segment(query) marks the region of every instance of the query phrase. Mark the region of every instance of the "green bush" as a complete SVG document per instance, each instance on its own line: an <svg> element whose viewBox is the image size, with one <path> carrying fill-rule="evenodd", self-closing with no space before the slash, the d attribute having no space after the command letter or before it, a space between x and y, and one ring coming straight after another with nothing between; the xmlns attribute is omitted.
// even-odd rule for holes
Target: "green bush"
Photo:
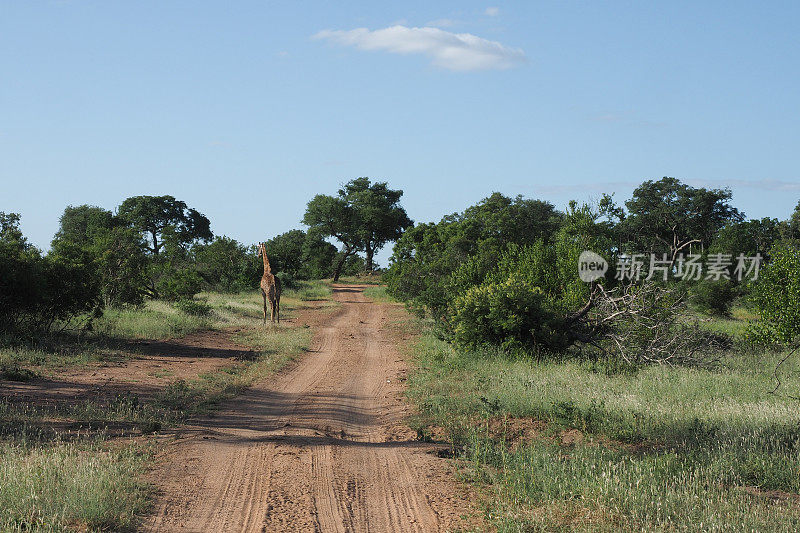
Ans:
<svg viewBox="0 0 800 533"><path fill-rule="evenodd" d="M251 289L257 285L262 273L262 264L253 249L249 249L235 240L224 236L217 237L209 244L198 244L193 247L193 252L198 270L204 281L207 288L213 290L221 292L238 292Z"/></svg>
<svg viewBox="0 0 800 533"><path fill-rule="evenodd" d="M30 331L49 330L57 326L67 325L75 319L86 318L99 315L102 304L99 281L86 256L65 257L54 254L43 257L39 251L28 243L19 230L19 215L0 213L0 331Z"/></svg>
<svg viewBox="0 0 800 533"><path fill-rule="evenodd" d="M504 281L489 283L469 288L455 303L455 311L452 321L454 338L460 343L473 346L485 344L497 344L507 349L513 349L534 345L552 346L557 343L557 318L548 307L543 290L514 275Z"/></svg>
<svg viewBox="0 0 800 533"><path fill-rule="evenodd" d="M157 281L156 288L159 296L164 299L169 300L191 299L196 294L202 290L203 286L203 280L199 273L195 270L190 268L182 268L168 272Z"/></svg>
<svg viewBox="0 0 800 533"><path fill-rule="evenodd" d="M761 318L761 332L753 332L754 337L760 336L764 339L768 330L779 342L788 343L795 341L800 334L800 247L787 243L779 243L770 250L770 262L763 268L753 286L752 297L755 307Z"/></svg>
<svg viewBox="0 0 800 533"><path fill-rule="evenodd" d="M145 253L145 244L139 232L126 226L125 222L107 210L94 206L83 205L75 207L68 205L60 219L60 227L51 244L52 254L73 262L82 262L98 280L103 300L106 306L142 305L148 281L146 276L148 259Z"/></svg>
<svg viewBox="0 0 800 533"><path fill-rule="evenodd" d="M731 281L725 280L714 281L708 280L704 280L695 284L689 288L689 295L691 303L701 312L706 314L725 317L730 316L732 306L737 294L736 286Z"/></svg>

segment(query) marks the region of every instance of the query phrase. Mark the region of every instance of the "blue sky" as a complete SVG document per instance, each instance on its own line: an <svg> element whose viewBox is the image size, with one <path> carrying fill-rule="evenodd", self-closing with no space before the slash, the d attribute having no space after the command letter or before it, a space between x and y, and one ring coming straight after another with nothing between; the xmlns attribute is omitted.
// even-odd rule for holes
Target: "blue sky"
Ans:
<svg viewBox="0 0 800 533"><path fill-rule="evenodd" d="M47 247L65 206L87 203L113 209L128 195L172 194L210 217L213 231L251 243L299 226L307 201L316 193L334 194L340 184L359 175L385 181L405 191L403 202L414 221L430 221L462 209L495 191L546 199L562 209L570 199L589 200L611 191L622 201L645 179L674 176L693 185L733 188L735 205L752 217L787 217L800 199L800 90L800 2L300 2L206 2L0 1L0 211L21 212L23 231L39 247Z"/></svg>

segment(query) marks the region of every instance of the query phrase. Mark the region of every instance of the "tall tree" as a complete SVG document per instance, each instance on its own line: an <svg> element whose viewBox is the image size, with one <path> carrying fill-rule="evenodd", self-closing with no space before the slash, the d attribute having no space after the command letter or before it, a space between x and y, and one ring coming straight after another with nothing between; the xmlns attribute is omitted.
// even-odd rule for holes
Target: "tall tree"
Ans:
<svg viewBox="0 0 800 533"><path fill-rule="evenodd" d="M765 217L761 219L756 219L730 224L722 228L717 235L711 248L713 253L725 253L734 255L743 254L747 256L754 256L759 253L762 257L767 257L774 243L780 239L780 223L777 219Z"/></svg>
<svg viewBox="0 0 800 533"><path fill-rule="evenodd" d="M371 183L368 177L360 177L347 183L339 191L339 195L353 211L358 225L357 230L364 248L366 259L366 271L372 272L374 254L387 243L397 240L402 234L402 232L413 224L406 212L399 202L403 194L403 190L391 190L386 182Z"/></svg>
<svg viewBox="0 0 800 533"><path fill-rule="evenodd" d="M171 196L137 196L126 199L120 206L117 215L148 238L148 248L152 255L157 256L164 245L165 232L180 245L184 246L196 241L202 241L207 242L213 238L208 218L194 209L187 206L185 202L177 200Z"/></svg>
<svg viewBox="0 0 800 533"><path fill-rule="evenodd" d="M119 225L122 221L116 220L112 212L103 208L84 204L79 206L67 206L60 218L60 227L53 240L53 245L64 241L68 241L81 246L86 246L93 242L97 237Z"/></svg>
<svg viewBox="0 0 800 533"><path fill-rule="evenodd" d="M303 221L309 228L309 234L336 238L343 246L334 269L334 280L337 280L348 258L359 251L365 251L367 271L372 271L374 254L387 243L397 239L412 223L399 202L403 191L389 189L387 182L370 183L369 178L362 177L350 181L339 190L337 196L318 195L309 202Z"/></svg>
<svg viewBox="0 0 800 533"><path fill-rule="evenodd" d="M695 244L703 251L710 245L719 229L729 223L742 221L743 215L729 204L732 194L729 189L715 189L695 188L687 185L675 178L665 177L656 181L646 181L635 190L631 199L625 203L629 213L618 226L625 239L637 252L668 253L673 262L679 253L689 250Z"/></svg>
<svg viewBox="0 0 800 533"><path fill-rule="evenodd" d="M791 240L800 240L800 203L799 201L794 211L788 220L784 224L783 228L784 238Z"/></svg>
<svg viewBox="0 0 800 533"><path fill-rule="evenodd" d="M103 208L87 205L67 206L60 219L60 227L51 244L51 254L64 260L68 260L74 264L84 264L98 280L105 305L141 304L146 290L148 280L146 275L148 264L144 239L139 231L129 226L126 222Z"/></svg>
<svg viewBox="0 0 800 533"><path fill-rule="evenodd" d="M325 195L317 195L308 203L306 212L303 219L303 223L309 226L309 234L321 237L333 237L343 245L334 269L333 280L338 282L343 266L348 258L364 248L362 237L359 227L355 209L342 198Z"/></svg>

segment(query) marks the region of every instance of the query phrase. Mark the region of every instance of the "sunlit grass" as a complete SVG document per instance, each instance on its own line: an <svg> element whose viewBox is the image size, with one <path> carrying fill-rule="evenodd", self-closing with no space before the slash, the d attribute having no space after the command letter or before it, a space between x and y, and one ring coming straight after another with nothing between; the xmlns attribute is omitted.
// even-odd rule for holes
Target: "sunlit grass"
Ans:
<svg viewBox="0 0 800 533"><path fill-rule="evenodd" d="M800 410L797 402L786 396L800 394L800 357L786 362L780 371L784 382L779 394L770 394L775 385L773 371L782 354L730 355L712 370L657 366L617 374L601 364L572 361L537 361L511 357L499 352L464 352L428 334L415 346L417 369L409 379L409 393L421 410L413 424L422 435L433 434L433 427L440 427L455 444L463 447L471 468L469 478L486 483L495 496L486 503L493 524L505 531L569 529L590 530L721 530L789 531L798 528L798 512L791 496L769 499L764 491L800 492ZM487 432L485 421L499 417L545 420L548 427L540 439L511 449ZM593 445L559 446L558 433L566 428L578 428ZM620 442L617 448L596 445L604 437Z"/></svg>
<svg viewBox="0 0 800 533"><path fill-rule="evenodd" d="M363 294L368 298L373 301L383 303L394 303L398 301L387 293L385 285L380 285L378 286L372 286L364 288Z"/></svg>
<svg viewBox="0 0 800 533"><path fill-rule="evenodd" d="M21 443L0 443L0 531L73 531L77 530L116 531L130 528L135 522L135 516L147 506L147 488L139 479L147 455L141 448L132 446L111 450L101 445L59 443L43 446Z"/></svg>
<svg viewBox="0 0 800 533"><path fill-rule="evenodd" d="M125 339L162 339L182 336L192 332L210 327L211 323L209 318L189 315L178 310L171 303L157 300L150 300L141 308L107 309L101 318L96 320L94 327L96 333L110 337Z"/></svg>
<svg viewBox="0 0 800 533"><path fill-rule="evenodd" d="M348 284L358 284L379 285L383 283L381 274L378 273L374 274L366 274L346 276L341 276L337 283Z"/></svg>

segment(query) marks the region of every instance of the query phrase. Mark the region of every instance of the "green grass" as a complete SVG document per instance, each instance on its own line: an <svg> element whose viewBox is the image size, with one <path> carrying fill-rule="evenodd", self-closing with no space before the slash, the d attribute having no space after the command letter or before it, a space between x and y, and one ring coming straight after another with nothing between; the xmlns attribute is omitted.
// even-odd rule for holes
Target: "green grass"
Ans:
<svg viewBox="0 0 800 533"><path fill-rule="evenodd" d="M491 495L485 507L491 523L502 531L541 530L733 530L788 531L800 528L799 514L792 497L769 499L764 491L800 494L800 410L796 401L770 393L774 386L772 372L781 355L730 356L714 371L673 367L651 367L616 374L603 365L572 361L540 362L510 357L498 352L462 352L428 334L415 347L417 367L409 379L409 395L420 408L414 424L421 435L432 435L441 430L468 458L467 478L486 485ZM508 418L546 420L547 428L540 437L512 448L490 429L489 420ZM797 358L783 364L784 393L800 393L800 365ZM559 433L568 428L578 428L590 442L567 447L560 445Z"/></svg>
<svg viewBox="0 0 800 533"><path fill-rule="evenodd" d="M379 285L383 283L381 274L373 274L371 275L362 275L340 276L339 280L335 283L348 284L358 284L375 285Z"/></svg>
<svg viewBox="0 0 800 533"><path fill-rule="evenodd" d="M101 318L96 321L94 327L96 333L109 337L124 339L163 339L183 336L192 332L209 328L212 323L209 318L189 315L180 311L171 303L162 301L150 300L143 308L113 309L107 309Z"/></svg>
<svg viewBox="0 0 800 533"><path fill-rule="evenodd" d="M726 335L737 341L741 341L751 324L757 321L758 317L750 311L743 307L737 306L732 309L730 317L714 317L698 313L692 313L691 318L697 320L701 328L712 332Z"/></svg>
<svg viewBox="0 0 800 533"><path fill-rule="evenodd" d="M149 453L140 446L128 446L112 450L99 445L60 443L43 447L38 445L0 442L0 531L66 531L83 530L100 531L129 529L135 524L136 514L146 509L148 492L146 485L138 480L144 464L149 458Z"/></svg>
<svg viewBox="0 0 800 533"><path fill-rule="evenodd" d="M331 285L321 280L315 280L317 281L300 282L300 286L296 289L292 291L287 291L287 297L291 298L293 297L303 301L313 301L330 300L332 293Z"/></svg>
<svg viewBox="0 0 800 533"><path fill-rule="evenodd" d="M385 284L379 286L374 286L366 287L363 292L365 296L372 300L376 302L389 303L393 303L398 301L387 293Z"/></svg>

